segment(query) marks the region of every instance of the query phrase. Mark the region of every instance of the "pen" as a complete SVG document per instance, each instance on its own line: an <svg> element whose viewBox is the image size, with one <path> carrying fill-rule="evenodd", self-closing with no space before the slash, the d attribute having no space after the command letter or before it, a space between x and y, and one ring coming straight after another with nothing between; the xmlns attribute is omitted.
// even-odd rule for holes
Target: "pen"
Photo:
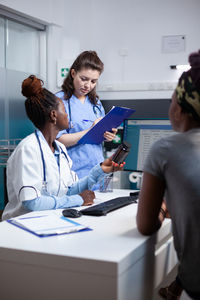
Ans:
<svg viewBox="0 0 200 300"><path fill-rule="evenodd" d="M29 219L33 219L38 218L45 217L48 215L42 215L38 216L40 215L36 216L28 217L19 218L19 220Z"/></svg>
<svg viewBox="0 0 200 300"><path fill-rule="evenodd" d="M93 122L95 121L91 120L83 119L84 122Z"/></svg>

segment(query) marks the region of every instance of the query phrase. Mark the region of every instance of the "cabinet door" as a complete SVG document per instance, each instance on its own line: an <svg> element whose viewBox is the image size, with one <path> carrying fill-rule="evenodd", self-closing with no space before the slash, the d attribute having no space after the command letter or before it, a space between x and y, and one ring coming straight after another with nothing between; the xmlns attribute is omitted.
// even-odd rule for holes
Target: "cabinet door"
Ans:
<svg viewBox="0 0 200 300"><path fill-rule="evenodd" d="M174 248L173 237L170 237L167 241L156 250L155 255L155 275L154 288L156 288L165 278L169 273L176 265L178 261L177 258L176 252Z"/></svg>

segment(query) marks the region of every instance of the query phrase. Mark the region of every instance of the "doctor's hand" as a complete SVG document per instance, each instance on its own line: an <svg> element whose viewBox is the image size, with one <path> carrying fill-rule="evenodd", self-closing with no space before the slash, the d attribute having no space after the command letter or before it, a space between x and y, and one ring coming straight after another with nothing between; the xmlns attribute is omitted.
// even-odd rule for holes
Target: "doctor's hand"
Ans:
<svg viewBox="0 0 200 300"><path fill-rule="evenodd" d="M124 166L125 162L124 162L121 164L120 165L112 161L112 156L106 159L100 164L102 169L104 172L105 173L109 173L118 171L122 171L122 170Z"/></svg>
<svg viewBox="0 0 200 300"><path fill-rule="evenodd" d="M105 140L110 142L111 141L114 139L118 130L116 128L112 128L112 132L108 131L105 132L104 135Z"/></svg>
<svg viewBox="0 0 200 300"><path fill-rule="evenodd" d="M95 198L95 193L93 191L87 190L85 190L79 194L83 199L84 203L81 205L86 206L91 205L95 202L93 201Z"/></svg>

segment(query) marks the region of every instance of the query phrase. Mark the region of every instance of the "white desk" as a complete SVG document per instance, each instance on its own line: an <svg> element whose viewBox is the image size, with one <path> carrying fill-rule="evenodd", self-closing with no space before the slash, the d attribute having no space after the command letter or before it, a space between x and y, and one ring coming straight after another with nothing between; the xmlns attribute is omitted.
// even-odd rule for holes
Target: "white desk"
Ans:
<svg viewBox="0 0 200 300"><path fill-rule="evenodd" d="M65 235L42 238L36 236L12 225L5 221L0 223L0 268L1 272L0 289L1 299L6 300L18 299L23 300L40 300L44 299L53 300L145 300L150 300L153 290L176 264L176 259L171 236L171 220L166 220L157 234L149 238L141 235L137 232L135 217L137 209L137 204L132 204L108 214L107 216L98 217L84 216L76 220L81 223L89 225L93 230ZM112 193L96 193L97 197L105 200L124 195L129 195L130 190L116 190Z"/></svg>

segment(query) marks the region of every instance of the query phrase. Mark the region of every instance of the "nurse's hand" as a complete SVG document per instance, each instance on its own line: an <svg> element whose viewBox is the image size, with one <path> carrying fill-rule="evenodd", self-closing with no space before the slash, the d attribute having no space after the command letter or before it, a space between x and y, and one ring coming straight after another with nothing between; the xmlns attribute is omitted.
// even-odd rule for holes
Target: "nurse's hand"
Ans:
<svg viewBox="0 0 200 300"><path fill-rule="evenodd" d="M98 118L93 122L92 127L98 123L102 118L103 117L100 117Z"/></svg>
<svg viewBox="0 0 200 300"><path fill-rule="evenodd" d="M120 165L112 161L112 155L111 157L106 159L105 161L100 164L102 169L104 172L105 173L109 173L117 171L122 171L122 170L124 166L125 162L124 162L121 164Z"/></svg>
<svg viewBox="0 0 200 300"><path fill-rule="evenodd" d="M104 137L106 141L112 141L115 137L118 130L116 128L112 128L112 132L107 131L104 133Z"/></svg>
<svg viewBox="0 0 200 300"><path fill-rule="evenodd" d="M81 205L86 206L91 205L95 202L93 201L95 198L95 193L92 191L88 190L84 190L83 192L79 194L83 199L84 203Z"/></svg>

